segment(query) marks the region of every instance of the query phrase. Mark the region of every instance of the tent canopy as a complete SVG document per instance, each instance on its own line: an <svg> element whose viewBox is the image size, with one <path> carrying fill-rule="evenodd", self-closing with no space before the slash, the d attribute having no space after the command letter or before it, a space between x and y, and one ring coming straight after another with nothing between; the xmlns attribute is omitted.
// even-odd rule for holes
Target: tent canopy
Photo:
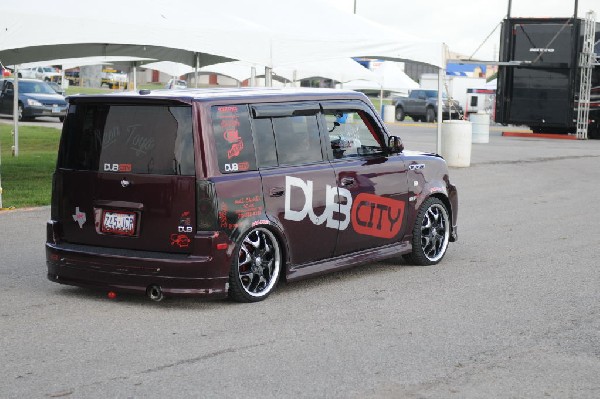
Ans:
<svg viewBox="0 0 600 399"><path fill-rule="evenodd" d="M280 66L273 69L274 74L283 79L289 81L294 81L311 78L322 78L331 79L338 82L345 82L357 79L376 79L376 76L369 70L350 58L294 63L286 66ZM199 70L204 73L215 73L231 77L241 82L251 77L251 68L254 67L259 71L264 70L264 66L238 61L222 63L207 66ZM256 76L262 76L261 71Z"/></svg>
<svg viewBox="0 0 600 399"><path fill-rule="evenodd" d="M3 5L0 15L0 62L6 65L54 59L96 56L130 56L179 62L191 66L203 66L236 59L273 68L317 60L328 60L356 56L366 56L400 60L412 60L442 67L442 43L425 41L340 10L318 0L291 0L285 3L290 12L282 15L280 2L266 0L232 0L225 2L191 2L183 0L130 0L119 3L118 12L99 12L103 5L70 7L67 14L61 7L48 7L45 1L29 0L25 2L9 2Z"/></svg>

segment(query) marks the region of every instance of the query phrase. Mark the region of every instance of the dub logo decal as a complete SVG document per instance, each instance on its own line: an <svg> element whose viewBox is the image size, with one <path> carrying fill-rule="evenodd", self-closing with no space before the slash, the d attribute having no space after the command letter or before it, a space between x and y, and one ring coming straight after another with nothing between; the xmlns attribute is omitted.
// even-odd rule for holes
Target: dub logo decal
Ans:
<svg viewBox="0 0 600 399"><path fill-rule="evenodd" d="M301 221L308 215L309 219L316 225L320 225L327 221L326 227L345 230L350 222L350 211L352 203L352 198L349 190L341 188L326 185L326 207L323 213L319 216L316 215L312 207L313 189L313 182L309 180L305 182L301 179L293 177L286 176L285 199L285 211L284 218L288 220L297 221ZM302 210L295 210L291 209L291 193L292 187L298 188L302 191L305 200ZM335 202L336 196L345 198L347 200L345 204ZM340 220L334 217L335 212L340 214Z"/></svg>
<svg viewBox="0 0 600 399"><path fill-rule="evenodd" d="M179 221L178 230L179 233L189 233L193 232L193 228L191 222L190 211L186 211L181 214Z"/></svg>
<svg viewBox="0 0 600 399"><path fill-rule="evenodd" d="M404 214L405 202L389 198L366 193L361 193L353 199L350 191L344 188L326 185L326 207L321 215L316 215L312 206L313 198L313 182L293 177L286 176L285 201L285 211L284 218L293 221L301 221L308 217L314 225L320 225L324 223L326 227L344 230L352 223L352 228L358 233L383 238L392 238L397 235L400 230ZM301 209L292 209L291 200L291 194L293 187L295 193L300 190L304 197L304 203Z"/></svg>

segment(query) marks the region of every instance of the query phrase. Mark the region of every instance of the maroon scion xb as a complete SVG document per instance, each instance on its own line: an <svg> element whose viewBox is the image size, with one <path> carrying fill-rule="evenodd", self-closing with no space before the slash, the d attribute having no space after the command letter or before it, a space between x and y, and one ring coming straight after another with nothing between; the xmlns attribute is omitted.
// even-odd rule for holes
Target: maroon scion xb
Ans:
<svg viewBox="0 0 600 399"><path fill-rule="evenodd" d="M168 295L228 296L237 301L250 302L263 300L273 291L279 279L291 281L401 254L412 264L429 265L440 263L450 242L457 239L457 189L450 183L447 165L439 155L406 151L398 137L390 135L368 99L358 92L333 90L263 89L178 90L70 97L53 183L51 218L47 224L46 254L49 279L58 283L121 292L144 293L156 301Z"/></svg>

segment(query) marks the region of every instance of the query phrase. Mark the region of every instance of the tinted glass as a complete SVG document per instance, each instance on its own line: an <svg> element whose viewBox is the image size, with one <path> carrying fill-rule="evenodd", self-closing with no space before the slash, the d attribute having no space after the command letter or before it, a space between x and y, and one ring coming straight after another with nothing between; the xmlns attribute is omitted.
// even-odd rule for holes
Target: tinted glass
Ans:
<svg viewBox="0 0 600 399"><path fill-rule="evenodd" d="M323 160L320 142L320 137L316 115L310 116L295 116L276 118L272 118L273 127L275 135L277 153L279 164L298 164L315 162Z"/></svg>
<svg viewBox="0 0 600 399"><path fill-rule="evenodd" d="M61 152L59 158L59 167L70 169L111 172L125 172L147 174L176 175L195 175L191 107L187 106L158 106L91 104L70 105L61 143Z"/></svg>
<svg viewBox="0 0 600 399"><path fill-rule="evenodd" d="M270 118L265 118L261 119L254 119L253 122L254 140L256 148L256 155L259 168L260 167L265 167L276 166L278 163L274 136L272 122Z"/></svg>
<svg viewBox="0 0 600 399"><path fill-rule="evenodd" d="M256 161L249 116L249 111L247 105L229 105L225 106L216 106L212 107L212 120L213 130L216 146L219 168L222 173L230 173L256 169Z"/></svg>

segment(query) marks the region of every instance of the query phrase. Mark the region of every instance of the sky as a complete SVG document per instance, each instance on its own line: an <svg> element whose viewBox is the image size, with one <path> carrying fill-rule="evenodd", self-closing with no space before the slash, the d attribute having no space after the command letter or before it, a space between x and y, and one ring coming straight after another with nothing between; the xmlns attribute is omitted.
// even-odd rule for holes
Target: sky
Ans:
<svg viewBox="0 0 600 399"><path fill-rule="evenodd" d="M356 14L407 33L415 34L425 39L440 41L446 43L452 51L468 56L483 60L496 60L499 48L499 27L480 50L476 51L486 38L507 15L508 7L508 0L490 0L486 1L466 0L356 0ZM576 1L564 0L512 0L511 17L569 17L573 15ZM600 23L600 0L578 0L578 16L583 17L587 11L593 10L596 14L596 21ZM348 12L353 13L355 0L326 0L335 6Z"/></svg>

